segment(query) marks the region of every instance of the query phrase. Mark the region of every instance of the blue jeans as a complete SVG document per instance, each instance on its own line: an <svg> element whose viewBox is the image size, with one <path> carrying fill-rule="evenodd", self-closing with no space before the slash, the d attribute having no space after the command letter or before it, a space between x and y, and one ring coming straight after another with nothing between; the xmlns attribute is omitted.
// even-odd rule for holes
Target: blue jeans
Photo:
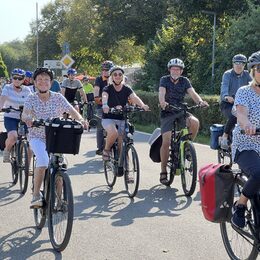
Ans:
<svg viewBox="0 0 260 260"><path fill-rule="evenodd" d="M242 191L243 195L250 199L254 197L260 189L260 157L258 153L252 150L246 150L241 152L237 151L236 150L235 161L244 172L249 176L248 180L244 186Z"/></svg>

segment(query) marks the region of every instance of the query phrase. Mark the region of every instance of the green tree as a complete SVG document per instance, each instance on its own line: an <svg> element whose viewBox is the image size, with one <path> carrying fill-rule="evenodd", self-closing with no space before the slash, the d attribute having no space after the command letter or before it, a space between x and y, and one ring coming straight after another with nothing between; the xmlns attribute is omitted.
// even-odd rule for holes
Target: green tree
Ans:
<svg viewBox="0 0 260 260"><path fill-rule="evenodd" d="M0 52L0 77L4 77L8 78L8 73L7 68L2 58L2 56Z"/></svg>

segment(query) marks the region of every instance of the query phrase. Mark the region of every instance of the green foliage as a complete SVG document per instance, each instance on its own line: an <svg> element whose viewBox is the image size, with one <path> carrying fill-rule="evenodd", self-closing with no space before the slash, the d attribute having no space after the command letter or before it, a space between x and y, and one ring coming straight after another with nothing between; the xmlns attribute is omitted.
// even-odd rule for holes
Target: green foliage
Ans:
<svg viewBox="0 0 260 260"><path fill-rule="evenodd" d="M0 53L0 77L3 77L8 78L8 75L7 68L2 58L1 51Z"/></svg>

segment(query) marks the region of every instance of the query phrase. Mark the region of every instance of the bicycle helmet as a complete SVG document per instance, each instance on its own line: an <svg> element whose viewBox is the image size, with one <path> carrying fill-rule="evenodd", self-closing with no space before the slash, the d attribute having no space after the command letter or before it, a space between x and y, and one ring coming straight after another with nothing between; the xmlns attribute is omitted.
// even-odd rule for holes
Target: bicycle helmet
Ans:
<svg viewBox="0 0 260 260"><path fill-rule="evenodd" d="M111 76L114 71L119 70L123 73L121 74L124 74L124 71L122 67L118 66L116 66L112 67L109 71L109 75Z"/></svg>
<svg viewBox="0 0 260 260"><path fill-rule="evenodd" d="M253 66L260 64L260 51L258 51L254 53L249 57L247 66L249 71L251 70Z"/></svg>
<svg viewBox="0 0 260 260"><path fill-rule="evenodd" d="M38 68L34 71L33 76L34 81L39 74L43 74L44 73L49 75L51 80L53 80L53 73L50 69L42 67L40 68Z"/></svg>
<svg viewBox="0 0 260 260"><path fill-rule="evenodd" d="M101 69L104 70L110 70L114 65L112 61L106 60L108 61L103 62L101 66Z"/></svg>
<svg viewBox="0 0 260 260"><path fill-rule="evenodd" d="M247 62L247 59L245 55L241 54L239 54L235 55L232 59L232 63L236 62L245 63Z"/></svg>
<svg viewBox="0 0 260 260"><path fill-rule="evenodd" d="M76 69L71 68L67 71L67 75L76 75L77 73Z"/></svg>
<svg viewBox="0 0 260 260"><path fill-rule="evenodd" d="M12 73L11 71L12 77L14 75L18 75L24 77L25 75L25 71L19 68L14 68L16 69L13 69Z"/></svg>
<svg viewBox="0 0 260 260"><path fill-rule="evenodd" d="M31 71L26 71L25 73L25 77L32 78L33 74Z"/></svg>
<svg viewBox="0 0 260 260"><path fill-rule="evenodd" d="M184 67L184 63L181 59L177 58L173 58L175 59L171 59L168 63L167 65L168 69L169 69L174 66L177 67L179 67L183 69L185 66Z"/></svg>

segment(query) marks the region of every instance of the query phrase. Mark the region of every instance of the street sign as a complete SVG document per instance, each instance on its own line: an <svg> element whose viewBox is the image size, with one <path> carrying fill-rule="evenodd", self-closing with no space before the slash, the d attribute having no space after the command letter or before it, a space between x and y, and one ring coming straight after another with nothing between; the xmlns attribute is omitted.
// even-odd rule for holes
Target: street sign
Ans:
<svg viewBox="0 0 260 260"><path fill-rule="evenodd" d="M70 54L70 49L69 51L70 44L68 42L64 42L63 45L63 55Z"/></svg>
<svg viewBox="0 0 260 260"><path fill-rule="evenodd" d="M43 67L51 69L62 69L63 66L60 60L44 60L44 65Z"/></svg>
<svg viewBox="0 0 260 260"><path fill-rule="evenodd" d="M66 55L65 54L61 60L61 63L67 68L71 67L72 65L75 61L67 54Z"/></svg>

